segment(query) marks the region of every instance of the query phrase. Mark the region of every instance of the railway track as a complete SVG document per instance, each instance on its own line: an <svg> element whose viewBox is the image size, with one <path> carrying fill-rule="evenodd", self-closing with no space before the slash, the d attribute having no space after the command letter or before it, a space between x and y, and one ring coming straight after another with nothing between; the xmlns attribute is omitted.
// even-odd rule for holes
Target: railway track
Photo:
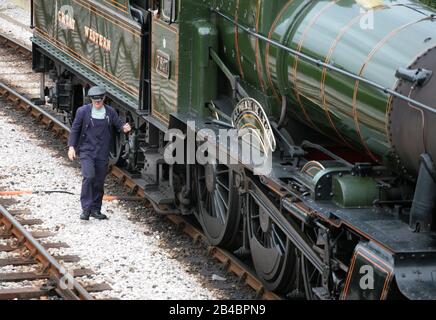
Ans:
<svg viewBox="0 0 436 320"><path fill-rule="evenodd" d="M176 215L169 215L165 217L171 222L176 225L179 230L192 238L195 243L201 242L207 245L210 256L214 258L222 264L226 271L232 273L238 277L240 282L247 285L256 291L257 298L268 300L279 300L284 298L272 292L266 290L260 281L255 275L251 268L245 264L230 252L214 246L209 245L205 236L188 218ZM14 104L16 108L22 110L46 126L46 129L54 133L55 136L61 139L68 139L70 129L55 116L43 108L34 104L31 100L4 83L0 82L0 97ZM137 196L145 198L145 191L128 172L116 166L110 166L110 172L123 186L129 190L132 196ZM25 55L30 56L29 49L22 46L13 40L0 35L0 44L11 48Z"/></svg>
<svg viewBox="0 0 436 320"><path fill-rule="evenodd" d="M24 226L40 226L43 222L38 219L27 219L25 210L7 210L7 205L11 200L0 199L0 239L8 244L0 245L0 253L9 253L13 252L20 254L0 259L0 267L11 266L15 268L26 267L31 267L32 271L28 270L15 272L0 273L0 284L41 280L45 283L41 286L24 286L0 289L0 300L13 299L53 299L76 300L94 300L90 292L99 292L112 289L109 285L101 284L83 287L76 278L92 275L92 270L82 269L68 270L59 262L68 263L80 262L80 258L72 255L54 256L47 251L51 248L58 249L69 247L64 243L40 242L36 239L47 239L55 234L45 231L29 231Z"/></svg>

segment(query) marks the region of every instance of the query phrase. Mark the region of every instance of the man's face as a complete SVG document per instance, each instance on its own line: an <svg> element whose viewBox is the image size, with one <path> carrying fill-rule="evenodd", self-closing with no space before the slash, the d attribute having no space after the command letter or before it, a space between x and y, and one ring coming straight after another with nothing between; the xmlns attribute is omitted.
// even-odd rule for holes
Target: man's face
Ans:
<svg viewBox="0 0 436 320"><path fill-rule="evenodd" d="M103 96L101 97L95 97L91 98L92 103L95 108L99 109L103 107L104 103L104 99L105 97Z"/></svg>

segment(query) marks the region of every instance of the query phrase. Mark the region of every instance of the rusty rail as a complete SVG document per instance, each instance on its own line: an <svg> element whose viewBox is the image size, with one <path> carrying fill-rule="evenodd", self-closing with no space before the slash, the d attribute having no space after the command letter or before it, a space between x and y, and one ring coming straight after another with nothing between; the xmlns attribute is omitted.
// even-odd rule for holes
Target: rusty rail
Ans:
<svg viewBox="0 0 436 320"><path fill-rule="evenodd" d="M0 204L0 225L3 225L4 230L17 239L19 244L25 247L29 251L32 258L42 266L43 274L48 274L51 281L53 281L56 287L55 291L61 298L68 300L93 300L92 296L75 280L73 276L66 271L64 267L60 265L56 259L48 253L46 249L33 237L31 233L24 228L7 209Z"/></svg>

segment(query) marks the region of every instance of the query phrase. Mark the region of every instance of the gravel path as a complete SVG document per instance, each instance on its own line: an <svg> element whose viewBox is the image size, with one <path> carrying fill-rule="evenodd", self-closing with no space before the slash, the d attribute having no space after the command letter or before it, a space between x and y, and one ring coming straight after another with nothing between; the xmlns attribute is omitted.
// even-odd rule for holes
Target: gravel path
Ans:
<svg viewBox="0 0 436 320"><path fill-rule="evenodd" d="M26 10L19 6L13 3L9 0L0 0L0 32L5 35L11 37L20 43L28 47L31 47L30 37L33 35L28 27L30 24L30 13ZM19 25L16 25L18 21Z"/></svg>

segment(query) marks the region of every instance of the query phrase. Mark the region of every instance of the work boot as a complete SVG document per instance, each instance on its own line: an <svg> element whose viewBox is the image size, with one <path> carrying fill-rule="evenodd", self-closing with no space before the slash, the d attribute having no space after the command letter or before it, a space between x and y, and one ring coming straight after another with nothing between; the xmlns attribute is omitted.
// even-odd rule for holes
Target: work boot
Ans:
<svg viewBox="0 0 436 320"><path fill-rule="evenodd" d="M106 220L107 218L107 216L103 214L99 211L92 211L90 215L92 217L98 220Z"/></svg>
<svg viewBox="0 0 436 320"><path fill-rule="evenodd" d="M89 220L90 214L91 214L90 211L88 211L84 210L80 216L80 219L83 220Z"/></svg>

